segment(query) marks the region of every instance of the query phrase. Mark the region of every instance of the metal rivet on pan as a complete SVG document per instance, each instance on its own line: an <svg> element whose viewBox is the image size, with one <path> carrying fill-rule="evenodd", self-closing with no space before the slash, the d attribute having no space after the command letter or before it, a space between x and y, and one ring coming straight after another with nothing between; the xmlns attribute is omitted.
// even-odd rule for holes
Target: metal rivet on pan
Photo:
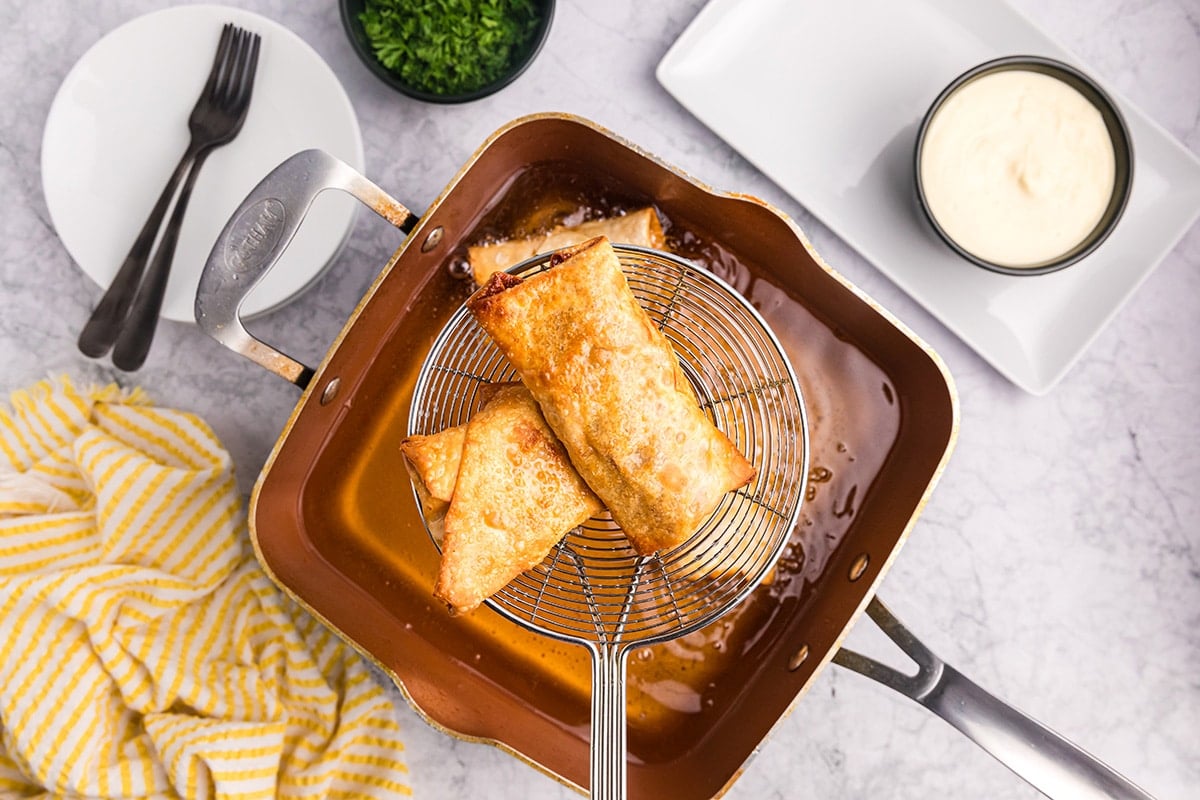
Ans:
<svg viewBox="0 0 1200 800"><path fill-rule="evenodd" d="M788 667L789 671L795 671L807 660L809 653L809 646L806 644L800 647L791 658L788 663Z"/></svg>
<svg viewBox="0 0 1200 800"><path fill-rule="evenodd" d="M434 248L442 241L444 234L444 228L441 226L437 226L427 235L421 247L421 252L428 252Z"/></svg>
<svg viewBox="0 0 1200 800"><path fill-rule="evenodd" d="M320 400L320 405L326 405L337 396L340 386L340 377L333 377L326 385L321 395Z"/></svg>
<svg viewBox="0 0 1200 800"><path fill-rule="evenodd" d="M857 581L865 572L869 563L869 554L863 553L855 559L850 568L848 576L850 581Z"/></svg>

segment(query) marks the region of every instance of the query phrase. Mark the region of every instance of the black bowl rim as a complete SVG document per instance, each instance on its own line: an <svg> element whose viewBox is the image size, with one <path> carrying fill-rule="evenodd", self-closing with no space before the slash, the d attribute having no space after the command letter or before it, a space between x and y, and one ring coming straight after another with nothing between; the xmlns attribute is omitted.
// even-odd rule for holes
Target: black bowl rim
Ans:
<svg viewBox="0 0 1200 800"><path fill-rule="evenodd" d="M339 10L343 27L357 56L370 72L390 87L414 99L439 104L458 104L481 99L495 93L509 85L527 70L540 52L548 36L555 9L555 0L539 0L542 15L527 53L499 78L487 85L466 93L450 95L427 92L404 83L396 74L382 65L371 51L357 14L363 4L363 0L339 0Z"/></svg>
<svg viewBox="0 0 1200 800"><path fill-rule="evenodd" d="M914 171L917 196L924 215L941 239L961 257L979 266L1002 274L1025 276L1041 275L1058 271L1078 262L1098 248L1110 235L1123 215L1132 193L1134 166L1133 144L1126 122L1117 105L1095 80L1077 68L1058 60L1042 56L1015 55L992 59L969 69L950 82L934 100L920 123L914 150ZM1075 247L1063 254L1040 264L1018 267L997 264L978 257L958 244L938 223L928 204L921 175L921 161L926 134L932 120L948 98L968 83L987 74L1022 69L1047 74L1060 80L1079 91L1101 114L1113 145L1116 164L1112 197L1095 228Z"/></svg>

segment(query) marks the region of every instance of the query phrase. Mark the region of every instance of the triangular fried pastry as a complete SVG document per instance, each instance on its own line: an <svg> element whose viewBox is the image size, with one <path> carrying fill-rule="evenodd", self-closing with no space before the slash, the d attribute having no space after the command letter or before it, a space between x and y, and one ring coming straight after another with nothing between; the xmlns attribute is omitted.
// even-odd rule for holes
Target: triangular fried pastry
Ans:
<svg viewBox="0 0 1200 800"><path fill-rule="evenodd" d="M727 492L750 483L757 472L723 432L719 431L697 405L669 341L639 305L622 272L620 263L607 238L599 237L555 253L548 269L524 279L498 272L468 300L468 308L520 374L579 473L607 507L639 553L648 554L680 544L699 528Z"/></svg>
<svg viewBox="0 0 1200 800"><path fill-rule="evenodd" d="M405 459L405 466L418 495L426 522L434 539L441 545L443 537L442 521L448 508L456 483L467 425L465 423L432 434L409 436L402 441L400 447ZM477 391L477 396L485 406L503 388L520 386L519 382L481 384Z"/></svg>
<svg viewBox="0 0 1200 800"><path fill-rule="evenodd" d="M435 540L440 544L443 536L443 520L449 505L457 480L461 456L466 434L466 424L442 430L436 434L411 436L402 441L401 450L405 458L405 465L418 495L426 521Z"/></svg>
<svg viewBox="0 0 1200 800"><path fill-rule="evenodd" d="M546 423L535 401L523 386L503 386L466 425L457 476L445 515L441 565L433 593L457 612L470 611L522 573L540 563L565 534L603 509L599 500L573 468L563 448Z"/></svg>

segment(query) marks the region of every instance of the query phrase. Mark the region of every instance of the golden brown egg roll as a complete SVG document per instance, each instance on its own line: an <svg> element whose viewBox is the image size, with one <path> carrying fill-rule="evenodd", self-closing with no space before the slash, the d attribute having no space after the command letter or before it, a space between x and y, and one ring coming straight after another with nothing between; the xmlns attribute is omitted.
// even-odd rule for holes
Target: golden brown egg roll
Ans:
<svg viewBox="0 0 1200 800"><path fill-rule="evenodd" d="M590 221L574 227L558 226L545 235L468 247L468 259L476 282L482 286L494 272L504 270L530 257L580 243L603 234L612 242L631 244L660 249L666 246L664 232L654 208L645 207L620 216Z"/></svg>
<svg viewBox="0 0 1200 800"><path fill-rule="evenodd" d="M726 493L752 481L756 470L698 407L669 342L636 301L608 239L599 237L557 253L549 269L525 279L498 272L467 301L469 309L519 373L581 476L607 506L638 552L648 554L680 544L698 529Z"/></svg>
<svg viewBox="0 0 1200 800"><path fill-rule="evenodd" d="M457 479L466 431L466 424L446 429L431 435L417 435L406 438L401 444L401 451L405 458L405 465L419 497L426 521L435 540L441 545L444 533L443 521L453 494Z"/></svg>
<svg viewBox="0 0 1200 800"><path fill-rule="evenodd" d="M441 545L443 531L442 522L454 492L467 427L465 423L428 435L415 435L405 438L400 445L407 471L419 497L426 521L435 540ZM485 407L502 389L521 385L515 383L492 383L481 385L478 390L478 396Z"/></svg>
<svg viewBox="0 0 1200 800"><path fill-rule="evenodd" d="M457 612L468 612L526 570L538 564L566 533L603 509L601 504L571 465L562 446L554 436L529 392L519 384L503 385L467 423L426 437L410 437L403 446L410 470L419 473L418 492L424 487L435 503L446 495L445 476L454 473L443 520L442 560L433 593ZM461 431L461 444L457 454L453 446Z"/></svg>

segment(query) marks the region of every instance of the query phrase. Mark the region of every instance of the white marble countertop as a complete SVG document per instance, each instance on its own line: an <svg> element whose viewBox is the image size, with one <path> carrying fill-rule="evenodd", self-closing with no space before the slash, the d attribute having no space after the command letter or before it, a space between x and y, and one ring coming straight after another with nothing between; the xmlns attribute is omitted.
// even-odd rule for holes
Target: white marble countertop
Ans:
<svg viewBox="0 0 1200 800"><path fill-rule="evenodd" d="M324 0L235 0L293 29L325 58L344 84L360 117L370 177L413 208L423 208L490 132L512 118L536 111L569 111L591 118L716 187L761 196L797 220L826 260L911 327L943 356L956 380L963 412L959 442L948 469L880 592L897 614L957 668L1114 765L1160 798L1193 798L1200 783L1200 267L1200 230L1194 227L1105 329L1060 385L1045 397L1032 397L1011 385L911 299L674 102L654 79L654 67L705 0L560 2L549 42L530 72L498 95L466 106L429 106L397 96L361 67L342 33L335 3ZM52 373L141 383L163 404L197 411L211 422L233 453L247 491L297 398L295 389L226 351L187 324L164 323L146 366L133 379L77 353L74 339L101 292L70 260L53 231L42 195L39 166L42 127L55 91L72 64L104 33L141 13L167 5L163 0L48 1L0 7L0 390L9 391ZM853 674L831 666L762 748L728 797L1034 798L1035 792L949 727L915 705ZM1019 7L1098 75L1195 152L1200 152L1200 8L1191 0L1016 0ZM559 798L576 795L495 748L456 741L428 727L400 701L413 785L419 797ZM349 245L323 279L293 304L255 323L263 338L314 364L401 237L362 214ZM876 652L882 645L862 620L849 643Z"/></svg>

